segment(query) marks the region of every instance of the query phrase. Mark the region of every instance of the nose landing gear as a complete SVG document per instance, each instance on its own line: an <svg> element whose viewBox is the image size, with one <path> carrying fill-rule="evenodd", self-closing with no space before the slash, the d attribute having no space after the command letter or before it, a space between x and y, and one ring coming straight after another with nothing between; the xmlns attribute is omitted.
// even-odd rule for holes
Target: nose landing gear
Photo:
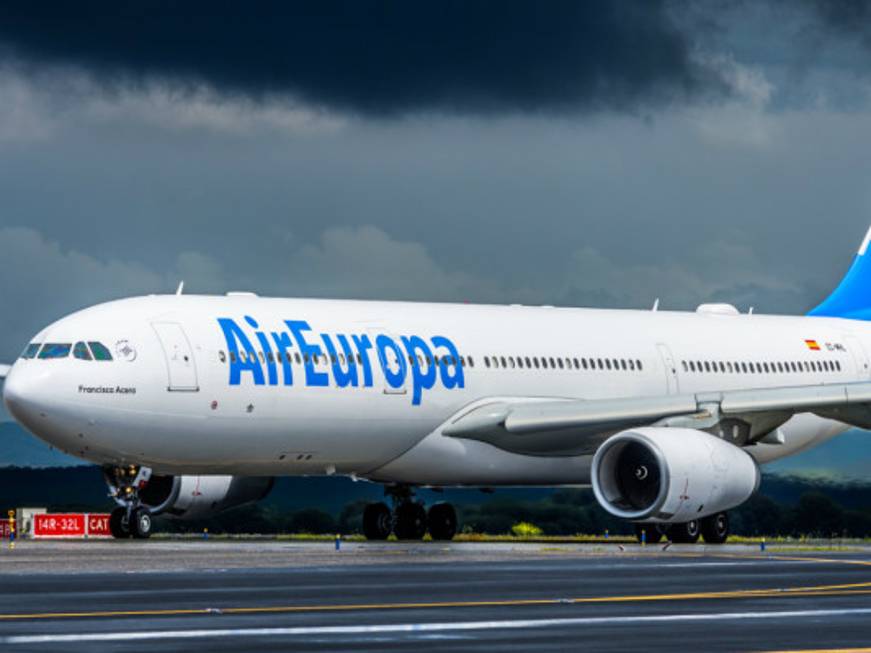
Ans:
<svg viewBox="0 0 871 653"><path fill-rule="evenodd" d="M103 473L110 491L110 495L119 505L110 513L109 526L111 534L118 539L134 538L139 539L147 539L152 533L152 515L148 508L141 503L138 493L145 488L151 476L150 468L133 465L125 466L104 468Z"/></svg>
<svg viewBox="0 0 871 653"><path fill-rule="evenodd" d="M363 517L363 529L365 537L369 540L386 540L392 532L401 540L422 540L428 530L433 540L447 541L453 539L457 529L457 518L455 509L448 503L436 503L427 511L422 502L415 500L413 490L407 486L389 486L384 491L392 500L394 507L392 512L385 502L372 503L366 506Z"/></svg>

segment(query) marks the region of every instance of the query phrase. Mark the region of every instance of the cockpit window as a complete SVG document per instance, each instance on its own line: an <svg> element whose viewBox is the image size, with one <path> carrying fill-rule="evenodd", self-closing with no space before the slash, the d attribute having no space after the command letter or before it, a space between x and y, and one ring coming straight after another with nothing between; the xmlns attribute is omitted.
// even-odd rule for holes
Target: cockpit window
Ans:
<svg viewBox="0 0 871 653"><path fill-rule="evenodd" d="M68 356L72 347L71 343L46 343L39 352L38 359L51 359L64 358Z"/></svg>
<svg viewBox="0 0 871 653"><path fill-rule="evenodd" d="M42 343L29 343L24 350L20 356L25 359L31 359L35 357Z"/></svg>
<svg viewBox="0 0 871 653"><path fill-rule="evenodd" d="M73 354L75 358L82 360L92 360L91 354L86 344L80 341L76 343L73 350Z"/></svg>
<svg viewBox="0 0 871 653"><path fill-rule="evenodd" d="M94 359L98 361L109 361L113 360L111 353L101 342L89 341L88 343L93 354Z"/></svg>

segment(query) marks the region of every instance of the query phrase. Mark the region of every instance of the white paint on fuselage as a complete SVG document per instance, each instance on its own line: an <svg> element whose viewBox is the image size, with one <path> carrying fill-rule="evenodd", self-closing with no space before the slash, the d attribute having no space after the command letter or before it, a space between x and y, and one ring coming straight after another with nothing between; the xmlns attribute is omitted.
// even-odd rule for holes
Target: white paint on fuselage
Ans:
<svg viewBox="0 0 871 653"><path fill-rule="evenodd" d="M871 349L871 338L865 323L827 318L707 314L677 312L267 298L170 295L126 299L95 306L57 321L34 338L38 342L102 341L114 351L117 342L127 340L136 350L135 358L104 362L75 360L17 360L7 380L5 394L10 411L32 432L62 450L98 463L139 463L164 473L296 475L335 472L382 480L443 485L588 484L590 456L550 458L514 455L479 442L444 437L435 429L463 407L487 397L556 397L594 399L798 385L866 380L869 376L864 352ZM464 367L464 388L445 389L440 382L423 392L420 405L412 405L410 376L404 394L388 393L376 354L370 350L374 379L371 387L306 387L303 367L293 364L294 385L277 384L255 386L247 374L238 386L229 385L229 364L218 357L228 346L216 319L229 316L243 326L245 315L255 318L263 332L286 331L285 320L306 320L311 327L311 342L321 333L447 336L474 365ZM763 463L806 449L846 429L842 424L805 414L797 416L782 427L785 444L759 445L747 449ZM167 362L152 322L180 323L192 347L199 391L168 391ZM629 359L641 361L642 370L487 368L484 356ZM719 362L838 361L841 371L753 373L684 371L682 360ZM135 394L84 392L94 387L135 388ZM666 369L660 344L672 353L675 372ZM823 350L811 352L804 340L815 339ZM844 346L830 352L825 343Z"/></svg>

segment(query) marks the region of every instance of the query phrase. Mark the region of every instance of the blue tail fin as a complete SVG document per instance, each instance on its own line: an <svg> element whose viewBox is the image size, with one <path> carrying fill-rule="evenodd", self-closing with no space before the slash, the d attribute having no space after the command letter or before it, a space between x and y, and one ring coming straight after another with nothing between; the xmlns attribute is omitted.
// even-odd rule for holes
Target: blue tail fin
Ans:
<svg viewBox="0 0 871 653"><path fill-rule="evenodd" d="M815 316L837 317L850 319L871 321L871 254L866 255L871 239L871 228L869 228L849 270L835 290L818 306L811 311L808 315Z"/></svg>

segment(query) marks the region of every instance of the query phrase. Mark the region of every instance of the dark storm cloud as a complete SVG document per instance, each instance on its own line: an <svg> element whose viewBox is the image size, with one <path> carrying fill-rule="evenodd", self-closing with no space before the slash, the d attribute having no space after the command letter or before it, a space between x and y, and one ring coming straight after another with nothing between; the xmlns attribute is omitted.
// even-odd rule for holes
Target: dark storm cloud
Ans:
<svg viewBox="0 0 871 653"><path fill-rule="evenodd" d="M871 26L868 21L871 16L871 4L866 0L806 0L805 5L812 10L823 26L840 32L864 34L867 39L871 34Z"/></svg>
<svg viewBox="0 0 871 653"><path fill-rule="evenodd" d="M664 1L556 0L547 2L517 1L372 2L332 0L293 2L158 1L129 3L106 0L88 0L72 3L0 2L0 43L24 63L83 66L108 87L157 78L212 86L219 91L258 99L287 94L321 106L372 115L425 111L480 112L628 110L726 92L720 76L695 62L687 35L676 26Z"/></svg>

